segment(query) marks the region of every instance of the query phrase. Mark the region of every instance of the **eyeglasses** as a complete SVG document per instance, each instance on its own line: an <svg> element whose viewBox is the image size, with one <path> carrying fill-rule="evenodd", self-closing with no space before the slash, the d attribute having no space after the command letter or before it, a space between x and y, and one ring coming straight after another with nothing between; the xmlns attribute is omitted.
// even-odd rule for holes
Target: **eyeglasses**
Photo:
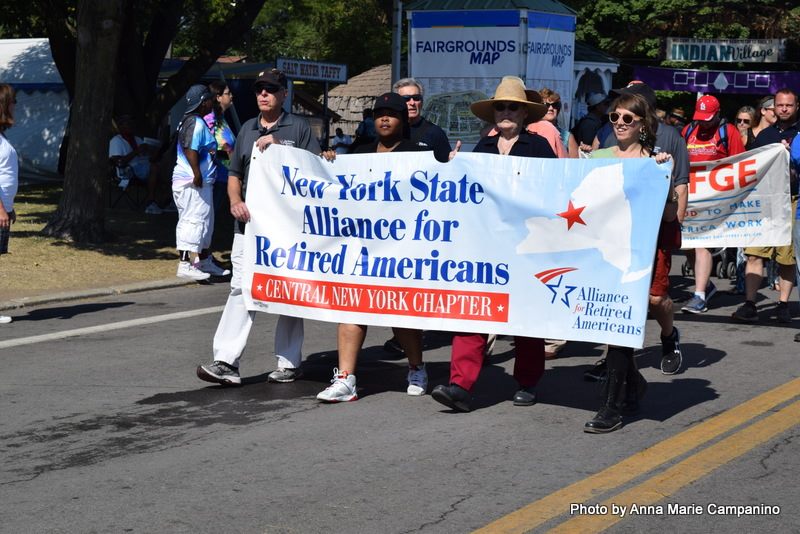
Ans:
<svg viewBox="0 0 800 534"><path fill-rule="evenodd" d="M775 108L773 107L768 107L766 108L762 108L762 110L766 111L770 111L774 112Z"/></svg>
<svg viewBox="0 0 800 534"><path fill-rule="evenodd" d="M222 92L221 96L232 96L232 95L231 91L227 90Z"/></svg>
<svg viewBox="0 0 800 534"><path fill-rule="evenodd" d="M423 97L419 94L415 94L411 95L402 95L402 98L407 102L413 100L413 101L418 102L422 101Z"/></svg>
<svg viewBox="0 0 800 534"><path fill-rule="evenodd" d="M752 122L751 121L749 118L736 118L736 122L748 125Z"/></svg>
<svg viewBox="0 0 800 534"><path fill-rule="evenodd" d="M608 114L608 116L611 123L617 123L621 120L625 125L629 125L636 121L641 120L641 117L631 114L621 114L616 112L612 112Z"/></svg>
<svg viewBox="0 0 800 534"><path fill-rule="evenodd" d="M495 111L502 112L508 110L514 112L520 109L520 104L516 103L507 103L498 102L493 104L493 108Z"/></svg>
<svg viewBox="0 0 800 534"><path fill-rule="evenodd" d="M254 88L255 94L260 95L264 90L268 93L273 94L277 93L283 88L279 86L269 85L261 85Z"/></svg>
<svg viewBox="0 0 800 534"><path fill-rule="evenodd" d="M562 106L560 101L556 101L558 102L546 102L545 104L546 106L551 107L556 110L560 110Z"/></svg>

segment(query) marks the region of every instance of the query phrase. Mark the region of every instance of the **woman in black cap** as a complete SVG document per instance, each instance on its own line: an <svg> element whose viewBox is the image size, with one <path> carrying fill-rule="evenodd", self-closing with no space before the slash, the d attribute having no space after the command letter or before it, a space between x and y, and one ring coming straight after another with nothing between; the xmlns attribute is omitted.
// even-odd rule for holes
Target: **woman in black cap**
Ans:
<svg viewBox="0 0 800 534"><path fill-rule="evenodd" d="M357 147L352 153L373 153L418 151L422 148L409 140L410 131L406 101L397 93L384 93L377 98L373 110L377 140ZM331 385L317 395L317 399L324 402L343 402L357 400L355 369L357 364L358 354L363 344L367 330L366 325L340 323L338 327L338 366L335 370ZM409 362L408 383L407 394L414 396L424 395L427 389L428 378L422 358L422 331L418 329L400 328L393 328L394 336L404 350Z"/></svg>

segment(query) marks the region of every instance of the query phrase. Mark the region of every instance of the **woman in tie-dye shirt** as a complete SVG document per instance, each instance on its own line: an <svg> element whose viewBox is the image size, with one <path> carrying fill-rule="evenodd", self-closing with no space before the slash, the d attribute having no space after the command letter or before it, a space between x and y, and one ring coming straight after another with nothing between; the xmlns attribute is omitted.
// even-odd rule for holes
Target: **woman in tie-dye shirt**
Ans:
<svg viewBox="0 0 800 534"><path fill-rule="evenodd" d="M224 114L233 103L233 96L230 89L224 81L213 81L207 86L214 97L214 106L212 112L204 116L205 121L215 136L217 143L217 175L214 187L213 202L214 212L218 211L223 198L227 195L228 172L227 163L229 159L229 155L233 153L235 141L235 135L225 119Z"/></svg>

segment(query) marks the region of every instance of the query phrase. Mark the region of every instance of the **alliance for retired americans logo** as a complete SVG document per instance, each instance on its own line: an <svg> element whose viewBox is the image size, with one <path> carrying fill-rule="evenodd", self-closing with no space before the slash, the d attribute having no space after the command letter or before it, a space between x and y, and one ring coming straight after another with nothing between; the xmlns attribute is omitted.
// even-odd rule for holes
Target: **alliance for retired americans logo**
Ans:
<svg viewBox="0 0 800 534"><path fill-rule="evenodd" d="M573 267L558 267L539 272L534 275L551 293L550 304L560 303L577 316L572 326L573 329L615 332L620 334L641 335L642 327L632 323L633 309L629 294L618 292L609 292L593 286L583 286L572 283L567 279L567 275L579 270Z"/></svg>

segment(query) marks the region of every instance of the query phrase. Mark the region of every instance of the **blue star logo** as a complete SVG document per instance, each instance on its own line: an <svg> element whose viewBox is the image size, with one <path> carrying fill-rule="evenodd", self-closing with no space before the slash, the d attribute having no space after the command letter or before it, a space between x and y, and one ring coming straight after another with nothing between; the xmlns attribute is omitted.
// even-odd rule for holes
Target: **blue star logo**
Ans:
<svg viewBox="0 0 800 534"><path fill-rule="evenodd" d="M557 284L544 284L549 288L553 294L553 296L551 300L551 304L555 302L555 300L559 293L559 290L561 290L563 295L559 300L568 308L570 308L569 296L578 286L566 285L562 287L563 275L559 276Z"/></svg>

